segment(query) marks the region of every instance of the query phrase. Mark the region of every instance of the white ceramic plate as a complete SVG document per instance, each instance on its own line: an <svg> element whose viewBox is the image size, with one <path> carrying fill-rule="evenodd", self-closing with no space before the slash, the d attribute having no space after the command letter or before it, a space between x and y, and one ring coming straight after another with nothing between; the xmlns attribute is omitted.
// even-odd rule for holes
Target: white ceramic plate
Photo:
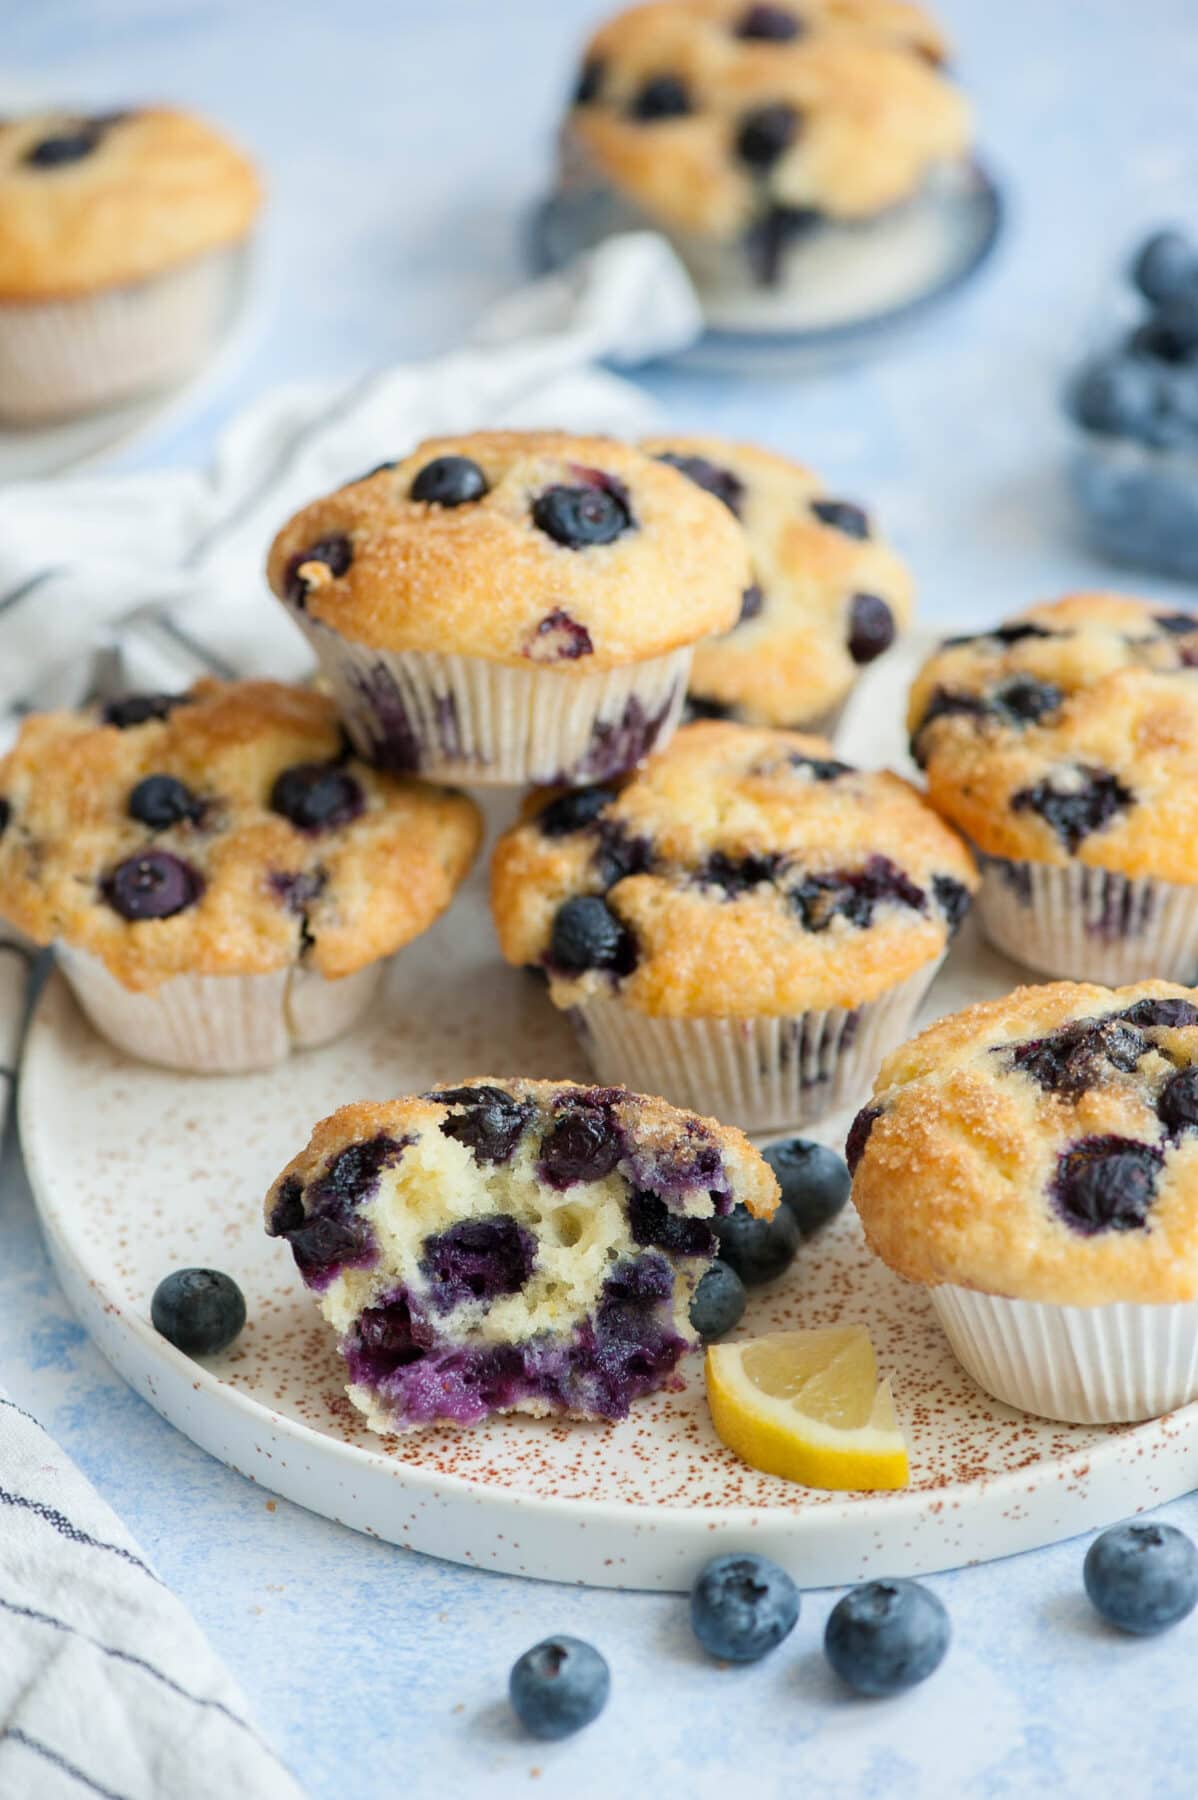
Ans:
<svg viewBox="0 0 1198 1800"><path fill-rule="evenodd" d="M51 1253L67 1294L106 1355L136 1390L203 1447L272 1490L347 1524L415 1549L503 1571L596 1585L682 1589L714 1551L750 1545L788 1566L809 1587L877 1574L922 1573L1041 1545L1162 1502L1192 1487L1198 1460L1198 1406L1144 1426L1076 1429L1031 1419L987 1399L956 1366L922 1292L900 1282L866 1253L850 1216L804 1249L785 1280L753 1296L743 1332L847 1320L868 1324L910 1440L913 1483L902 1493L847 1495L806 1490L751 1471L718 1444L708 1421L698 1357L691 1359L685 1392L640 1403L626 1422L605 1427L518 1419L385 1441L366 1432L348 1405L333 1345L283 1246L264 1238L259 1205L269 1182L323 1114L344 1101L421 1090L434 1081L480 1074L586 1075L566 1025L534 983L496 960L481 871L445 921L396 961L380 1008L350 1039L252 1079L187 1079L140 1065L114 1052L87 1027L59 977L47 986L34 1021L23 1066L21 1116L25 1155ZM225 1356L193 1363L156 1335L149 1323L149 1296L164 1273L196 1263L231 1272L247 1294L249 1325ZM897 725L916 647L871 672L847 718L841 748L865 763L900 759ZM925 1009L927 1016L1009 989L1020 972L979 945L968 925ZM819 1134L839 1142L844 1119Z"/></svg>
<svg viewBox="0 0 1198 1800"><path fill-rule="evenodd" d="M247 359L267 316L263 257L251 247L237 258L226 312L215 340L195 370L180 383L156 391L138 399L43 425L0 427L0 485L41 478L96 461L119 450L126 450L151 433L164 431L193 408L202 393L218 386Z"/></svg>

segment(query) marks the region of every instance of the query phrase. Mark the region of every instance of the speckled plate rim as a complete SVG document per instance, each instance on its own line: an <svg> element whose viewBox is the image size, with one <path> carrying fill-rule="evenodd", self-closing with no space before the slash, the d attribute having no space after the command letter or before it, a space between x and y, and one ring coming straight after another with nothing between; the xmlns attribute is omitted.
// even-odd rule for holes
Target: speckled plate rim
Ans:
<svg viewBox="0 0 1198 1800"><path fill-rule="evenodd" d="M214 1370L176 1351L88 1265L82 1220L71 1230L68 1197L55 1192L44 1136L61 1129L61 1085L54 1079L61 1031L80 1027L75 1005L61 977L54 974L42 992L32 1021L22 1071L19 1114L26 1167L53 1264L69 1300L106 1357L132 1388L195 1442L246 1477L320 1514L406 1548L485 1568L575 1584L683 1591L714 1552L750 1546L775 1558L808 1587L840 1584L880 1573L917 1574L989 1560L1066 1538L1176 1497L1198 1481L1198 1404L1147 1424L1088 1435L1075 1452L989 1478L945 1484L932 1503L925 1492L859 1494L803 1512L800 1490L779 1482L779 1506L732 1506L718 1510L535 1495L422 1469L328 1436L223 1383Z"/></svg>

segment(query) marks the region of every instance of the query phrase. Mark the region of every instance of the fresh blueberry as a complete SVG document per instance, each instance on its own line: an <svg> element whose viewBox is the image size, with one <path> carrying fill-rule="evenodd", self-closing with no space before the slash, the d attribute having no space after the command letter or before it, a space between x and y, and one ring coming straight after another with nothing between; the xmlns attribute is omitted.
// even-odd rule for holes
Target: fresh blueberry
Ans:
<svg viewBox="0 0 1198 1800"><path fill-rule="evenodd" d="M792 144L799 132L800 116L794 107L783 101L764 106L745 115L740 122L736 138L736 149L740 159L754 169L765 170L772 166Z"/></svg>
<svg viewBox="0 0 1198 1800"><path fill-rule="evenodd" d="M578 896L565 902L558 910L553 923L548 959L550 966L567 974L577 974L589 969L606 969L618 974L629 973L635 962L635 944L631 933L599 896Z"/></svg>
<svg viewBox="0 0 1198 1800"><path fill-rule="evenodd" d="M766 1147L762 1153L778 1181L783 1205L789 1210L803 1235L808 1237L825 1225L841 1211L848 1199L851 1187L851 1177L843 1159L826 1146L797 1137L791 1137Z"/></svg>
<svg viewBox="0 0 1198 1800"><path fill-rule="evenodd" d="M744 495L744 484L734 472L698 455L663 451L657 455L657 460L674 468L685 475L695 484L722 502L738 518Z"/></svg>
<svg viewBox="0 0 1198 1800"><path fill-rule="evenodd" d="M631 116L638 121L649 123L688 115L693 109L687 84L679 77L667 73L649 78L640 88L633 99L630 110Z"/></svg>
<svg viewBox="0 0 1198 1800"><path fill-rule="evenodd" d="M800 1246L801 1234L797 1219L787 1206L779 1205L771 1220L754 1218L741 1203L729 1213L712 1221L719 1244L719 1255L739 1276L746 1287L758 1286L777 1278L790 1266Z"/></svg>
<svg viewBox="0 0 1198 1800"><path fill-rule="evenodd" d="M886 602L878 596L866 592L852 595L849 611L848 650L853 661L859 665L868 664L884 653L894 641L896 630L893 614Z"/></svg>
<svg viewBox="0 0 1198 1800"><path fill-rule="evenodd" d="M198 821L203 811L203 802L180 780L164 773L144 777L131 791L128 802L128 816L154 830L164 830L176 824Z"/></svg>
<svg viewBox="0 0 1198 1800"><path fill-rule="evenodd" d="M855 503L837 498L819 498L810 503L811 512L824 524L854 539L867 541L871 534L870 522L866 511Z"/></svg>
<svg viewBox="0 0 1198 1800"><path fill-rule="evenodd" d="M429 462L413 479L409 497L415 501L450 508L480 500L489 490L483 470L471 459L456 455L444 455Z"/></svg>
<svg viewBox="0 0 1198 1800"><path fill-rule="evenodd" d="M1049 1190L1064 1221L1082 1236L1092 1236L1101 1231L1124 1231L1145 1229L1163 1159L1162 1150L1131 1139L1111 1134L1085 1138L1058 1155L1056 1171Z"/></svg>
<svg viewBox="0 0 1198 1800"><path fill-rule="evenodd" d="M609 1108L576 1100L567 1106L543 1137L537 1167L538 1175L555 1189L561 1191L577 1183L598 1181L610 1174L620 1160L625 1145Z"/></svg>
<svg viewBox="0 0 1198 1800"><path fill-rule="evenodd" d="M1149 430L1159 408L1161 389L1159 372L1142 357L1118 355L1097 360L1083 370L1073 393L1073 407L1079 422L1089 430L1108 435L1143 436Z"/></svg>
<svg viewBox="0 0 1198 1800"><path fill-rule="evenodd" d="M308 590L308 582L300 572L304 566L314 563L325 564L336 579L342 576L351 568L353 560L353 546L345 534L332 534L293 554L288 560L284 574L284 593L289 602L301 610L305 607Z"/></svg>
<svg viewBox="0 0 1198 1800"><path fill-rule="evenodd" d="M1169 1131L1177 1134L1183 1130L1198 1128L1198 1067L1189 1067L1171 1076L1160 1093L1157 1104L1158 1115Z"/></svg>
<svg viewBox="0 0 1198 1800"><path fill-rule="evenodd" d="M929 1589L909 1580L878 1580L855 1587L836 1604L828 1618L824 1642L826 1657L839 1678L861 1695L873 1697L893 1695L917 1685L931 1675L942 1662L950 1643L950 1618L941 1602Z"/></svg>
<svg viewBox="0 0 1198 1800"><path fill-rule="evenodd" d="M754 1554L730 1554L716 1557L701 1571L691 1591L690 1606L692 1627L703 1648L720 1661L746 1663L757 1661L774 1649L792 1632L800 1614L801 1596L791 1577L773 1562Z"/></svg>
<svg viewBox="0 0 1198 1800"><path fill-rule="evenodd" d="M164 721L176 707L187 703L188 696L161 694L131 694L107 702L101 713L102 722L121 730L129 729L151 721Z"/></svg>
<svg viewBox="0 0 1198 1800"><path fill-rule="evenodd" d="M1105 1531L1090 1546L1084 1560L1085 1591L1095 1608L1109 1623L1126 1632L1138 1635L1154 1635L1176 1624L1190 1614L1198 1603L1198 1552L1189 1537L1173 1526L1137 1521Z"/></svg>
<svg viewBox="0 0 1198 1800"><path fill-rule="evenodd" d="M1132 279L1147 299L1154 303L1165 302L1191 289L1198 278L1198 256L1191 241L1181 231L1166 229L1155 233L1144 242L1134 258L1131 269Z"/></svg>
<svg viewBox="0 0 1198 1800"><path fill-rule="evenodd" d="M628 506L619 494L599 486L558 486L550 487L533 502L532 518L537 528L563 547L576 551L612 543L632 527L632 519Z"/></svg>
<svg viewBox="0 0 1198 1800"><path fill-rule="evenodd" d="M1186 363L1192 351L1191 332L1184 326L1178 333L1162 307L1135 329L1126 340L1126 350L1130 355L1156 367L1153 371L1158 377L1167 375L1172 368Z"/></svg>
<svg viewBox="0 0 1198 1800"><path fill-rule="evenodd" d="M743 40L774 42L784 42L791 41L800 36L803 30L802 22L790 10L771 4L754 4L749 6L735 26L734 35Z"/></svg>
<svg viewBox="0 0 1198 1800"><path fill-rule="evenodd" d="M593 786L566 791L548 804L536 817L536 823L542 835L551 838L566 836L585 829L595 821L616 796L613 789L601 786Z"/></svg>
<svg viewBox="0 0 1198 1800"><path fill-rule="evenodd" d="M364 809L365 798L359 783L351 773L335 763L295 765L281 772L272 785L269 808L303 832L315 832L344 825L360 815Z"/></svg>
<svg viewBox="0 0 1198 1800"><path fill-rule="evenodd" d="M165 920L193 905L203 892L203 878L189 864L168 852L154 849L124 859L101 882L101 893L109 905L127 921Z"/></svg>
<svg viewBox="0 0 1198 1800"><path fill-rule="evenodd" d="M215 1270L200 1268L186 1268L175 1272L163 1279L155 1289L151 1303L151 1319L156 1330L177 1348L189 1355L214 1354L227 1348L238 1336L246 1323L246 1304L240 1288L230 1276Z"/></svg>
<svg viewBox="0 0 1198 1800"><path fill-rule="evenodd" d="M609 1666L600 1653L586 1642L564 1635L544 1640L525 1652L512 1667L509 1683L510 1704L525 1729L538 1739L555 1740L568 1737L597 1718L608 1701L611 1686Z"/></svg>
<svg viewBox="0 0 1198 1800"><path fill-rule="evenodd" d="M1085 837L1102 829L1118 813L1134 803L1136 797L1115 775L1097 768L1079 765L1069 785L1062 787L1049 777L1015 793L1009 802L1014 812L1033 811L1045 820L1072 856Z"/></svg>
<svg viewBox="0 0 1198 1800"><path fill-rule="evenodd" d="M77 130L57 134L38 141L21 158L25 165L39 169L53 169L80 161L94 152L100 141L101 133L89 124Z"/></svg>
<svg viewBox="0 0 1198 1800"><path fill-rule="evenodd" d="M533 1115L535 1109L528 1103L521 1103L502 1089L485 1083L456 1089L435 1091L429 1097L444 1106L455 1109L440 1125L442 1134L459 1142L472 1151L477 1161L498 1164L508 1162Z"/></svg>
<svg viewBox="0 0 1198 1800"><path fill-rule="evenodd" d="M741 1278L729 1264L717 1258L699 1281L690 1303L689 1316L692 1327L703 1342L712 1342L726 1335L742 1319L747 1303L747 1293Z"/></svg>
<svg viewBox="0 0 1198 1800"><path fill-rule="evenodd" d="M602 59L592 58L585 63L579 75L573 97L573 104L580 106L594 103L600 96L605 73L605 67Z"/></svg>
<svg viewBox="0 0 1198 1800"><path fill-rule="evenodd" d="M1157 309L1154 322L1158 329L1176 350L1176 356L1170 356L1166 360L1183 360L1191 357L1198 348L1198 279L1192 287L1167 299Z"/></svg>

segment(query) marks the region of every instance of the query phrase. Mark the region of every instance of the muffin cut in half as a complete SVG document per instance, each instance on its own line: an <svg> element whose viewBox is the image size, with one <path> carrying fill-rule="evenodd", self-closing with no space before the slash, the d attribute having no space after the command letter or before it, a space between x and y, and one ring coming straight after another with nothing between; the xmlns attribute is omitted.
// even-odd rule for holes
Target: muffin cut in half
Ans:
<svg viewBox="0 0 1198 1800"><path fill-rule="evenodd" d="M435 1424L469 1425L506 1411L616 1420L642 1395L678 1385L677 1363L698 1341L687 1312L695 1288L717 1252L710 1220L742 1202L755 1216L770 1217L778 1204L777 1181L741 1133L622 1089L523 1079L479 1078L417 1097L345 1106L317 1126L307 1147L283 1170L266 1199L267 1231L290 1242L298 1269L336 1332L349 1375L348 1396L381 1434Z"/></svg>

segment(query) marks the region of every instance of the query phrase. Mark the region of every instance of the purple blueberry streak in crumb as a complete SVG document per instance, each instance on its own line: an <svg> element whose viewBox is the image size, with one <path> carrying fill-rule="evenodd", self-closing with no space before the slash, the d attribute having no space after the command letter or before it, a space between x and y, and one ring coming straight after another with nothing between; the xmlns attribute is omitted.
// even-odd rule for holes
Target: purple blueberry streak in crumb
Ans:
<svg viewBox="0 0 1198 1800"><path fill-rule="evenodd" d="M297 552L288 560L284 573L284 594L288 601L299 610L305 610L310 585L300 572L305 565L316 563L324 564L336 579L346 574L353 562L353 548L346 534L332 534Z"/></svg>
<svg viewBox="0 0 1198 1800"><path fill-rule="evenodd" d="M593 641L587 628L575 620L563 609L557 608L544 617L537 626L531 642L525 647L525 654L537 663L571 661L593 654Z"/></svg>
<svg viewBox="0 0 1198 1800"><path fill-rule="evenodd" d="M1058 1156L1056 1172L1050 1185L1050 1195L1062 1219L1080 1235L1091 1236L1106 1230L1122 1232L1145 1229L1163 1159L1162 1150L1118 1135L1100 1135L1083 1139Z"/></svg>
<svg viewBox="0 0 1198 1800"><path fill-rule="evenodd" d="M295 1262L307 1285L322 1292L343 1269L369 1267L376 1261L377 1247L370 1225L360 1214L360 1207L374 1196L382 1170L396 1166L412 1139L395 1140L381 1133L375 1138L349 1145L332 1160L323 1174L309 1182L305 1191L293 1176L283 1184L268 1227L270 1235L285 1238L291 1246Z"/></svg>
<svg viewBox="0 0 1198 1800"><path fill-rule="evenodd" d="M887 857L873 855L860 870L844 870L806 877L789 898L805 929L814 932L826 931L836 918L843 918L851 927L866 928L872 923L876 906L883 904L901 905L920 913L927 911L927 894Z"/></svg>
<svg viewBox="0 0 1198 1800"><path fill-rule="evenodd" d="M1044 820L1070 854L1074 854L1085 838L1103 829L1121 812L1135 803L1135 794L1113 774L1091 765L1078 765L1067 782L1060 777L1047 778L1013 795L1010 804L1013 812L1032 811Z"/></svg>
<svg viewBox="0 0 1198 1800"><path fill-rule="evenodd" d="M711 1258L715 1253L717 1240L709 1221L676 1213L656 1194L640 1189L633 1189L629 1196L627 1209L630 1231L634 1242L641 1248L658 1247L673 1256Z"/></svg>
<svg viewBox="0 0 1198 1800"><path fill-rule="evenodd" d="M440 1125L441 1133L468 1147L480 1163L503 1164L509 1160L535 1113L535 1108L529 1103L519 1101L499 1087L482 1084L451 1090L434 1091L429 1097L438 1103L456 1108Z"/></svg>
<svg viewBox="0 0 1198 1800"><path fill-rule="evenodd" d="M624 1153L625 1139L616 1119L613 1106L604 1099L581 1095L568 1098L559 1116L543 1137L537 1165L538 1176L555 1190L562 1191L574 1184L601 1180L613 1171Z"/></svg>
<svg viewBox="0 0 1198 1800"><path fill-rule="evenodd" d="M696 485L722 502L733 515L739 518L744 495L744 484L734 472L698 455L679 452L658 452L656 459L685 475Z"/></svg>
<svg viewBox="0 0 1198 1800"><path fill-rule="evenodd" d="M562 773L551 785L606 781L633 768L650 754L674 707L675 694L672 689L656 712L649 713L635 694L629 698L621 715L615 719L597 721L592 730L590 747L572 770Z"/></svg>
<svg viewBox="0 0 1198 1800"><path fill-rule="evenodd" d="M1104 1018L1075 1021L1042 1038L1027 1041L1010 1048L1011 1068L1035 1081L1044 1091L1072 1099L1107 1080L1111 1070L1132 1074L1151 1046L1141 1032L1116 1014Z"/></svg>
<svg viewBox="0 0 1198 1800"><path fill-rule="evenodd" d="M397 1288L377 1304L362 1311L342 1347L352 1382L376 1388L398 1371L424 1359L435 1343L435 1330L412 1295L405 1288Z"/></svg>
<svg viewBox="0 0 1198 1800"><path fill-rule="evenodd" d="M727 1212L731 1205L731 1188L720 1147L702 1122L695 1118L686 1118L675 1137L667 1143L630 1144L623 1166L634 1186L653 1193L666 1200L705 1192L712 1198L717 1213Z"/></svg>
<svg viewBox="0 0 1198 1800"><path fill-rule="evenodd" d="M536 1263L537 1239L510 1215L496 1214L486 1217L459 1221L443 1232L425 1239L419 1268L429 1285L431 1306L438 1312L447 1312L464 1303L492 1300L519 1292L526 1284Z"/></svg>
<svg viewBox="0 0 1198 1800"><path fill-rule="evenodd" d="M881 1107L869 1105L859 1111L854 1119L847 1135L845 1149L845 1159L851 1174L855 1174L866 1149L871 1132L882 1111Z"/></svg>

